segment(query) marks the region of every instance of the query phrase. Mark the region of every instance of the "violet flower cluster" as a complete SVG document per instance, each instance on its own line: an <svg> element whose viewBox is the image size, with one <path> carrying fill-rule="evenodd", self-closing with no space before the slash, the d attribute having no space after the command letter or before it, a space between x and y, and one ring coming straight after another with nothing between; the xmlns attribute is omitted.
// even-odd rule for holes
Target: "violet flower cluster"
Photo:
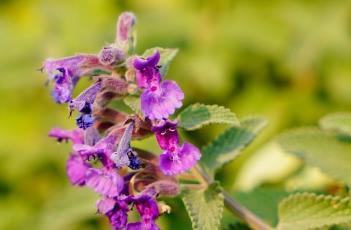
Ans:
<svg viewBox="0 0 351 230"><path fill-rule="evenodd" d="M58 128L53 128L48 135L60 142L67 141L72 142L73 147L66 166L68 178L73 185L89 187L102 196L97 203L98 213L106 216L114 229L160 229L154 222L168 207L156 200L157 196L176 196L179 192L179 184L176 176L189 170L197 163L201 156L199 149L190 143L181 143L177 130L177 121L171 121L170 116L181 106L185 95L175 81L165 80L160 70L162 66L162 57L160 50L156 49L148 56L140 56L134 55L135 38L134 34L135 16L131 13L125 12L118 18L116 38L115 42L102 48L98 54L82 54L60 59L46 59L41 70L49 75L49 80L52 84L52 95L55 101L60 104L67 104L70 116L74 113L78 113L76 120L77 128L69 131ZM141 139L153 133L162 151L160 156L132 147L130 142L134 139ZM129 96L138 97L138 103L141 113L126 113L110 106L110 102L114 100L122 100ZM93 84L75 97L73 96L76 85L82 77L89 77L93 80ZM141 217L139 221L132 223L128 222L128 214L134 207Z"/></svg>

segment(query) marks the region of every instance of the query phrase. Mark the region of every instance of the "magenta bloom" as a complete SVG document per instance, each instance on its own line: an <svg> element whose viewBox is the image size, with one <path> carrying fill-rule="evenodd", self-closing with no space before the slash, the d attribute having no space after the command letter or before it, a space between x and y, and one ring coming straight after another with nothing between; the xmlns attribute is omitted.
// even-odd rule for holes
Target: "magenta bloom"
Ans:
<svg viewBox="0 0 351 230"><path fill-rule="evenodd" d="M154 132L159 145L163 150L171 150L171 151L175 149L179 143L179 137L177 131L177 124L176 122L172 122L168 120L162 120L160 125L152 127L152 131Z"/></svg>
<svg viewBox="0 0 351 230"><path fill-rule="evenodd" d="M185 143L180 147L179 147L173 151L166 151L160 155L160 168L162 172L166 175L174 175L185 172L191 168L196 165L197 161L202 157L198 148L189 143Z"/></svg>
<svg viewBox="0 0 351 230"><path fill-rule="evenodd" d="M182 101L184 98L184 94L176 82L167 80L161 82L161 75L157 65L160 59L160 54L157 50L153 54L145 59L139 58L135 59L133 64L136 70L136 75L137 83L139 87L144 89L144 91L141 95L141 109L145 117L147 117L152 120L166 118L170 115L174 113L176 109L182 107Z"/></svg>
<svg viewBox="0 0 351 230"><path fill-rule="evenodd" d="M177 84L173 81L167 80L162 82L159 86L155 86L147 89L142 93L141 98L141 109L145 117L147 117L152 120L157 119L167 118L174 113L176 109L182 107L182 101L184 98L184 94Z"/></svg>
<svg viewBox="0 0 351 230"><path fill-rule="evenodd" d="M49 137L51 137L56 138L58 142L66 141L71 140L73 144L83 144L84 142L84 132L80 129L69 130L65 130L58 128L52 128L49 133Z"/></svg>
<svg viewBox="0 0 351 230"><path fill-rule="evenodd" d="M71 154L70 158L68 159L66 168L67 174L70 180L70 181L73 185L77 185L81 186L85 184L86 180L86 174L89 169L91 166L85 162L84 161L79 155L75 154Z"/></svg>
<svg viewBox="0 0 351 230"><path fill-rule="evenodd" d="M124 181L122 177L113 169L104 169L106 168L99 169L91 168L87 171L86 176L86 185L102 195L109 197L115 197L119 195L122 190L124 185Z"/></svg>
<svg viewBox="0 0 351 230"><path fill-rule="evenodd" d="M109 198L105 198L100 200L97 204L98 212L107 216L113 228L117 230L118 229L123 229L126 227L128 218L128 214L127 214L129 210L128 205L126 199L122 199L114 198L116 199Z"/></svg>

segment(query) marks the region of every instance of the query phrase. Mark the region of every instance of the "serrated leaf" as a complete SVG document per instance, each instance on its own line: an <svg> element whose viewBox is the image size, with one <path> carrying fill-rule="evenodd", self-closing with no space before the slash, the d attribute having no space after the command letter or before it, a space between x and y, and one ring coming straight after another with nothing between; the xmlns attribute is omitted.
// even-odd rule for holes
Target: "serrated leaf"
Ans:
<svg viewBox="0 0 351 230"><path fill-rule="evenodd" d="M328 130L332 130L337 131L343 134L347 135L351 135L351 113L346 113L338 112L340 113L336 113L328 115L324 117L320 120L320 125L322 129Z"/></svg>
<svg viewBox="0 0 351 230"><path fill-rule="evenodd" d="M267 122L264 118L260 117L248 117L241 120L241 127L233 127L228 129L222 134L209 144L202 149L202 157L200 163L206 170L208 172L213 174L215 170L232 160L250 143L254 140L258 133L266 126Z"/></svg>
<svg viewBox="0 0 351 230"><path fill-rule="evenodd" d="M181 112L178 116L179 123L178 126L183 128L187 130L194 130L202 127L209 124L214 123L221 123L233 125L239 125L239 122L235 114L228 109L224 107L216 105L206 105L197 103L189 106Z"/></svg>
<svg viewBox="0 0 351 230"><path fill-rule="evenodd" d="M134 112L140 116L142 116L142 114L140 106L140 98L136 96L129 95L129 96L124 97L124 99L123 100L126 105Z"/></svg>
<svg viewBox="0 0 351 230"><path fill-rule="evenodd" d="M160 60L158 64L160 67L159 69L162 76L163 77L167 74L171 61L173 60L176 55L178 51L178 49L174 48L166 48L157 47L149 49L148 49L144 52L142 56L145 57L152 55L155 51L156 50L158 50L160 53Z"/></svg>
<svg viewBox="0 0 351 230"><path fill-rule="evenodd" d="M277 138L278 143L288 152L296 155L304 160L309 165L318 167L324 172L335 178L342 180L345 182L350 184L351 180L351 142L350 140L331 132L323 131L316 128L302 128L289 131Z"/></svg>
<svg viewBox="0 0 351 230"><path fill-rule="evenodd" d="M311 193L300 193L289 196L279 204L279 223L277 227L278 230L297 230L295 229L303 230L319 228L326 226L351 222L351 202L349 197L341 197L326 195L318 195Z"/></svg>
<svg viewBox="0 0 351 230"><path fill-rule="evenodd" d="M188 213L192 222L192 226L195 230L199 229L204 230L212 230L219 229L222 216L224 203L223 202L223 195L220 187L217 183L213 183L204 191L187 191L184 193L182 198Z"/></svg>

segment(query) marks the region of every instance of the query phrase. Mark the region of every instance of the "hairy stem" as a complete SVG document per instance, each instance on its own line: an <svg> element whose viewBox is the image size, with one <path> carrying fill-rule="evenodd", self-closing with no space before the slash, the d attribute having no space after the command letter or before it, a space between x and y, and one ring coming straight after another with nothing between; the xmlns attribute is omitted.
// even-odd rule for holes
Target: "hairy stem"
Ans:
<svg viewBox="0 0 351 230"><path fill-rule="evenodd" d="M252 228L256 230L270 230L273 228L268 225L262 220L249 210L244 207L237 202L225 191L223 191L224 201L225 207L235 215L239 217L243 220ZM196 165L195 169L197 173L201 175L204 181L206 181L208 185L209 184L213 183L213 179L205 172L204 172L202 168Z"/></svg>

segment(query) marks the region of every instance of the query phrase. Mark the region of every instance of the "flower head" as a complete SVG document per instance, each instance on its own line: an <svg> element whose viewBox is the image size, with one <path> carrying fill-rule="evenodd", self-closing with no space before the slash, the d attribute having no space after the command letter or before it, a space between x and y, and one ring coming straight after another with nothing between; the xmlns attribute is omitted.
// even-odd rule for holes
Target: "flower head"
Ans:
<svg viewBox="0 0 351 230"><path fill-rule="evenodd" d="M137 71L136 72L136 77L137 83L140 88L150 88L154 86L158 86L161 80L161 76L158 68L157 65L160 59L160 53L156 50L153 54L145 59L141 58L136 58L134 61L134 67Z"/></svg>

